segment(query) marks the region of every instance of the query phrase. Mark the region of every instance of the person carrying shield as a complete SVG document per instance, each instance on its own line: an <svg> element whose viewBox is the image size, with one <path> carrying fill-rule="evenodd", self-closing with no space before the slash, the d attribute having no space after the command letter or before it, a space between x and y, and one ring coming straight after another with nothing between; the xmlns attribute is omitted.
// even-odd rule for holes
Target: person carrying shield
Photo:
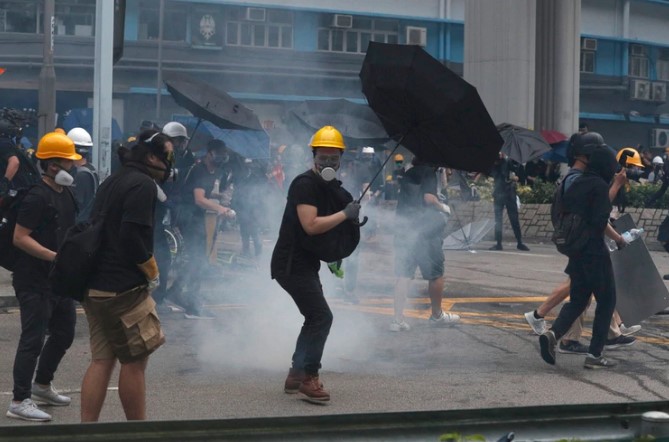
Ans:
<svg viewBox="0 0 669 442"><path fill-rule="evenodd" d="M330 401L330 393L324 389L319 377L323 351L333 320L333 316L324 295L319 277L320 261L317 252L306 248L310 238L333 231L348 220L357 220L361 205L354 201L349 193L343 189L336 177L345 145L341 133L333 126L325 126L317 131L312 137L309 145L313 153L313 167L293 180L288 191L286 204L277 241L271 260L271 275L292 298L305 319L299 335L292 358L292 365L284 384L285 393L292 394L301 393L308 402L321 403ZM331 192L342 196L341 210L327 214Z"/></svg>

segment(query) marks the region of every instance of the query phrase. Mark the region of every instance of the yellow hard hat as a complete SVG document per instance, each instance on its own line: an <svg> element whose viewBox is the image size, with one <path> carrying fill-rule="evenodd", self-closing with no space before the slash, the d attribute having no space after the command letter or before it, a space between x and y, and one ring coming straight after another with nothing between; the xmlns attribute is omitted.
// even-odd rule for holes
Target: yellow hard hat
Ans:
<svg viewBox="0 0 669 442"><path fill-rule="evenodd" d="M394 161L398 162L400 161L404 161L404 157L400 154L396 154L394 157Z"/></svg>
<svg viewBox="0 0 669 442"><path fill-rule="evenodd" d="M58 158L72 160L81 160L82 156L76 153L74 142L67 136L58 132L51 132L46 134L40 139L35 156L39 159L47 159Z"/></svg>
<svg viewBox="0 0 669 442"><path fill-rule="evenodd" d="M624 152L628 152L628 154L625 165L628 166L632 165L639 167L644 167L643 163L641 162L641 158L639 152L635 149L630 147L626 147L617 152L616 160L619 161Z"/></svg>
<svg viewBox="0 0 669 442"><path fill-rule="evenodd" d="M320 147L328 147L341 149L345 149L344 139L340 132L334 126L325 126L315 132L310 141L309 145L312 149Z"/></svg>
<svg viewBox="0 0 669 442"><path fill-rule="evenodd" d="M66 133L64 129L60 128L55 128L54 131L56 133L64 134L65 135Z"/></svg>
<svg viewBox="0 0 669 442"><path fill-rule="evenodd" d="M393 179L392 175L387 175L386 177L386 181L392 181Z"/></svg>

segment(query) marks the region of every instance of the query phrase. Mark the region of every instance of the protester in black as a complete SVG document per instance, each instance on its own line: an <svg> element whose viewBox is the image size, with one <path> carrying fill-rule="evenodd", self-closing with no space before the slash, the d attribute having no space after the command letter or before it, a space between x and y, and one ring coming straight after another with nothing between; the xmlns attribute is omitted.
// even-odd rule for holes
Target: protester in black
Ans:
<svg viewBox="0 0 669 442"><path fill-rule="evenodd" d="M56 297L51 291L48 277L51 264L56 259L56 252L68 228L75 224L76 208L74 197L68 187L72 185L73 178L68 171L72 169L74 160L80 159L71 140L63 134L49 133L40 140L36 154L43 172L42 180L31 188L20 203L13 241L15 246L23 251L13 275L13 284L21 311L21 334L15 359L13 373L14 379L13 398L7 413L7 417L36 421L51 421L51 416L36 407L30 396L51 405L69 405L70 398L57 393L51 384L60 362L73 341L76 319L75 307L72 299ZM50 337L44 342L48 329ZM36 366L37 370L34 381L31 386Z"/></svg>
<svg viewBox="0 0 669 442"><path fill-rule="evenodd" d="M0 120L0 197L8 193L9 190L16 190L29 187L39 181L39 174L33 163L16 145L13 138L14 127L8 121Z"/></svg>
<svg viewBox="0 0 669 442"><path fill-rule="evenodd" d="M319 403L331 400L319 379L323 350L333 321L333 315L325 299L319 277L320 261L314 254L306 249L300 239L328 232L347 220L357 219L360 208L359 204L351 202L341 211L326 215L327 195L317 180L324 180L339 188L340 183L334 179L345 147L342 135L333 126L325 126L315 133L310 142L314 157L314 165L310 172L314 177L298 176L290 185L278 239L271 259L271 275L292 298L305 319L298 338L290 369L284 385L284 391L289 394L302 393L308 401ZM346 192L350 202L352 197Z"/></svg>
<svg viewBox="0 0 669 442"><path fill-rule="evenodd" d="M82 422L97 421L103 404L116 361L122 363L119 378L119 395L127 420L142 420L146 418L145 372L149 355L165 341L150 292L160 284L159 271L153 253L154 213L157 196L157 183L162 183L169 177L173 162L172 144L167 137L155 131L146 131L139 135L137 144L130 150L124 148L118 149L123 167L102 184L96 198L91 218L104 217L104 225L97 269L90 278L88 294L83 303L89 325L91 354L91 362L82 383L81 414Z"/></svg>
<svg viewBox="0 0 669 442"><path fill-rule="evenodd" d="M585 363L585 368L611 368L616 364L603 357L602 352L607 339L609 326L615 307L615 285L612 266L608 249L604 242L604 235L612 207L609 196L609 182L613 179L617 163L612 151L606 147L599 147L592 152L586 171L583 175L575 179L562 197L564 212L579 214L586 224L590 233L590 237L580 253L570 256L565 272L571 277L570 302L564 305L550 330L540 336L541 357L549 364L555 364L555 347L571 326L587 307L591 294L594 294L597 303L591 341ZM624 241L618 234L616 241L622 245Z"/></svg>
<svg viewBox="0 0 669 442"><path fill-rule="evenodd" d="M494 179L494 187L493 191L495 220L495 238L496 244L489 250L502 250L503 222L503 212L505 207L517 242L517 250L529 251L529 249L522 241L522 237L518 214L516 184L518 180L517 171L517 164L500 152L499 157L494 166L491 174Z"/></svg>
<svg viewBox="0 0 669 442"><path fill-rule="evenodd" d="M267 180L263 170L263 165L258 161L249 159L245 161L245 166L237 175L233 177L234 191L231 206L236 211L242 244L242 254L246 256L251 256L250 249L250 242L253 241L254 251L254 256L257 257L262 253L262 241L260 235L260 222L266 214L264 206L264 197L267 186Z"/></svg>

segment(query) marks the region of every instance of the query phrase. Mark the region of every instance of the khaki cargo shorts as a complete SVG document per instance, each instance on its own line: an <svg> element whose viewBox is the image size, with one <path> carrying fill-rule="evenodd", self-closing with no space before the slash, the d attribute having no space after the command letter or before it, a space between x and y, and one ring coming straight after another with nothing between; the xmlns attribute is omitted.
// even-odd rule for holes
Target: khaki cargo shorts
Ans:
<svg viewBox="0 0 669 442"><path fill-rule="evenodd" d="M93 360L118 358L121 364L141 360L150 354L163 344L165 340L155 308L156 304L146 288L142 286L122 293L89 290L88 295L82 303L85 311L89 326L91 351Z"/></svg>

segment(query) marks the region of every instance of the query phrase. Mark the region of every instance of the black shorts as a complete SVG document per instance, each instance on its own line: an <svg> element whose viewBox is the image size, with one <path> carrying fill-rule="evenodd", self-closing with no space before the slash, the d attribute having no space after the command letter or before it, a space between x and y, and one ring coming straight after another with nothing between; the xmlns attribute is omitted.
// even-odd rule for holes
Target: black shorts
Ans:
<svg viewBox="0 0 669 442"><path fill-rule="evenodd" d="M433 280L443 276L445 259L442 247L442 241L440 236L428 237L421 235L417 235L412 238L402 235L396 235L394 240L395 250L395 270L396 276L400 277L413 278L417 267L420 269L423 279L428 280Z"/></svg>

